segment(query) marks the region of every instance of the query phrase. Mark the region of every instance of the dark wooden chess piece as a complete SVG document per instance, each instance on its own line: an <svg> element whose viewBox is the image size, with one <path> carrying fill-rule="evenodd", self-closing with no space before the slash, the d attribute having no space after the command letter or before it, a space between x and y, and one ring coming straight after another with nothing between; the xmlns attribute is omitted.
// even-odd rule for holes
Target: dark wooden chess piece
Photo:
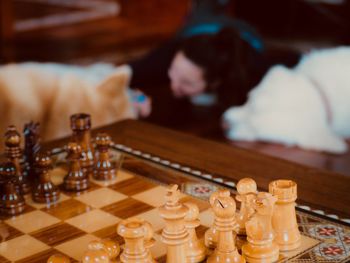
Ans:
<svg viewBox="0 0 350 263"><path fill-rule="evenodd" d="M35 162L35 155L39 152L40 148L40 140L39 123L30 122L26 124L25 124L23 132L24 134L25 143L24 150L24 158L23 175L27 178L29 182L33 185L38 182L34 182L35 178L34 164Z"/></svg>
<svg viewBox="0 0 350 263"><path fill-rule="evenodd" d="M38 184L34 188L32 195L34 201L40 203L51 203L56 202L59 198L60 193L59 190L51 181L49 172L52 167L52 160L49 154L43 152L39 152L35 158L35 170L39 180Z"/></svg>
<svg viewBox="0 0 350 263"><path fill-rule="evenodd" d="M7 132L5 134L5 155L9 162L11 162L15 165L17 179L20 186L21 192L22 194L26 194L30 192L31 188L29 183L26 177L23 175L21 166L20 161L22 157L22 151L20 147L20 144L21 140L20 135L16 129L15 126L12 125L7 128Z"/></svg>
<svg viewBox="0 0 350 263"><path fill-rule="evenodd" d="M82 152L81 147L76 143L72 142L68 144L67 149L68 170L68 174L65 176L64 181L64 188L69 191L79 191L86 190L89 186L89 180L86 172L85 174L82 169L80 164L80 160Z"/></svg>
<svg viewBox="0 0 350 263"><path fill-rule="evenodd" d="M71 128L73 132L73 141L79 144L82 150L81 159L80 158L82 168L84 169L84 172L92 172L94 165L94 154L93 147L91 141L91 118L89 114L79 113L80 114L75 114L70 117Z"/></svg>
<svg viewBox="0 0 350 263"><path fill-rule="evenodd" d="M111 140L110 136L105 133L99 133L95 139L96 146L97 152L97 158L93 175L94 179L99 180L110 180L115 178L116 176L115 167L115 163L114 163L110 160L109 149L109 145L111 144Z"/></svg>
<svg viewBox="0 0 350 263"><path fill-rule="evenodd" d="M19 214L25 209L25 201L20 191L18 180L16 174L16 167L10 162L0 164L0 190L1 196L0 209L2 214L11 216Z"/></svg>
<svg viewBox="0 0 350 263"><path fill-rule="evenodd" d="M16 171L16 168L12 162L5 162L0 164L0 179L1 177L4 186L8 179L15 178L15 187L16 191L20 194L23 194L19 183Z"/></svg>

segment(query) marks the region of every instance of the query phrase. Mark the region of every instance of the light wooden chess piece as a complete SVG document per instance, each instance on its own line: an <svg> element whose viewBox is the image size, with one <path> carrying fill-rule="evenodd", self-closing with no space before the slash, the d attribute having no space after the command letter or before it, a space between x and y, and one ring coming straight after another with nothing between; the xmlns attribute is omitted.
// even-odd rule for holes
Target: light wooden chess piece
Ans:
<svg viewBox="0 0 350 263"><path fill-rule="evenodd" d="M107 252L110 260L113 261L116 259L120 252L120 247L118 243L119 242L114 241L110 239L104 239L100 241L102 244L104 248Z"/></svg>
<svg viewBox="0 0 350 263"><path fill-rule="evenodd" d="M204 260L206 256L206 249L203 242L199 241L196 232L195 228L199 226L200 225L200 221L198 218L199 214L199 210L197 205L191 202L187 202L183 204L189 208L188 212L185 217L185 227L186 227L189 234L189 239L187 243L186 251L187 255L187 259L189 263L195 263L200 262Z"/></svg>
<svg viewBox="0 0 350 263"><path fill-rule="evenodd" d="M217 229L215 228L215 224L213 224L205 233L205 246L210 249L215 249L217 245L219 235ZM226 189L222 189L213 193L212 193L209 199L209 202L211 206L212 208L214 204L219 195L229 197L230 195L230 191Z"/></svg>
<svg viewBox="0 0 350 263"><path fill-rule="evenodd" d="M238 194L236 196L236 200L240 202L241 203L240 210L236 215L236 219L239 226L238 234L241 235L246 235L245 224L249 218L253 215L255 211L253 207L252 208L252 203L256 196L257 191L257 187L256 183L253 179L249 178L242 178L237 184L237 190Z"/></svg>
<svg viewBox="0 0 350 263"><path fill-rule="evenodd" d="M8 161L13 163L16 169L16 175L18 179L18 183L22 194L27 194L31 191L31 187L27 179L23 174L22 168L20 163L22 156L22 151L20 147L21 139L21 137L15 126L12 125L7 128L7 130L5 134L5 155L8 160Z"/></svg>
<svg viewBox="0 0 350 263"><path fill-rule="evenodd" d="M37 177L39 177L39 181L37 185L33 189L32 197L35 202L42 203L53 203L59 200L60 192L58 187L54 185L51 181L50 175L50 171L52 168L52 160L49 153L40 152L36 155L35 160L35 169Z"/></svg>
<svg viewBox="0 0 350 263"><path fill-rule="evenodd" d="M244 263L246 262L244 258L239 254L237 249L235 245L235 234L232 232L237 228L237 224L235 220L236 206L234 199L230 195L229 197L225 191L219 191L219 192L212 206L215 216L214 225L219 234L217 246L213 254L208 258L207 263L231 263L235 262Z"/></svg>
<svg viewBox="0 0 350 263"><path fill-rule="evenodd" d="M123 263L153 263L155 262L152 258L150 251L146 248L145 243L145 236L147 235L147 231L145 227L144 220L136 218L131 218L121 221L118 225L117 230L118 234L124 238L125 242L124 248L123 252L120 257L120 261Z"/></svg>
<svg viewBox="0 0 350 263"><path fill-rule="evenodd" d="M83 113L79 113L71 116L70 118L71 128L73 132L73 141L77 143L81 146L82 150L81 161L81 165L84 171L89 173L92 172L94 165L94 152L93 147L91 141L91 115Z"/></svg>
<svg viewBox="0 0 350 263"><path fill-rule="evenodd" d="M246 223L247 243L242 246L242 252L248 262L254 263L277 262L279 255L279 249L278 245L274 241L274 237L272 225L272 216L275 203L277 199L269 193L259 192L254 203L254 207L256 212Z"/></svg>
<svg viewBox="0 0 350 263"><path fill-rule="evenodd" d="M71 262L69 258L61 254L55 254L51 256L50 257L47 261L47 263L69 263Z"/></svg>
<svg viewBox="0 0 350 263"><path fill-rule="evenodd" d="M152 226L149 222L145 221L143 223L145 231L144 242L145 248L150 251L151 257L153 258L151 251L151 248L155 245L156 241L153 237L154 236L154 232ZM155 262L157 261L152 261Z"/></svg>
<svg viewBox="0 0 350 263"><path fill-rule="evenodd" d="M72 142L67 145L67 157L66 157L68 161L68 174L65 176L64 181L64 188L69 191L81 191L86 190L89 186L89 179L86 173L85 174L81 168L80 162L81 152L81 146L76 143Z"/></svg>
<svg viewBox="0 0 350 263"><path fill-rule="evenodd" d="M115 168L115 163L114 163L110 160L109 151L109 146L111 143L111 137L104 133L100 133L96 136L95 140L97 151L97 159L95 165L94 173L93 175L94 179L99 180L111 180L115 178L116 177Z"/></svg>
<svg viewBox="0 0 350 263"><path fill-rule="evenodd" d="M296 217L295 206L295 201L297 197L297 185L294 181L288 180L277 180L269 183L269 192L277 197L277 201L275 205L274 214L273 212L272 222L275 233L275 240L279 246L281 251L288 251L293 250L297 248L301 245L301 236L299 231Z"/></svg>
<svg viewBox="0 0 350 263"><path fill-rule="evenodd" d="M109 263L110 261L109 255L103 244L99 241L93 241L88 244L88 249L84 254L82 259L82 263Z"/></svg>
<svg viewBox="0 0 350 263"><path fill-rule="evenodd" d="M167 245L167 263L187 263L186 250L186 245L188 241L189 235L185 227L184 223L184 219L188 210L188 208L179 202L180 194L179 190L177 185L171 185L168 189L165 197L166 201L165 205L159 207L159 212L160 216L164 219L165 223L165 227L162 232L161 241Z"/></svg>

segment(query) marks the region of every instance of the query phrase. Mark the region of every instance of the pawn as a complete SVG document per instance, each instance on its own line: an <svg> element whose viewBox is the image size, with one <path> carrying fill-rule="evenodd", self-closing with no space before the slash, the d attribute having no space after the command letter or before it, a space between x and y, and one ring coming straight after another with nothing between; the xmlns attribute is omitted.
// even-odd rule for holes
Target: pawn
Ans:
<svg viewBox="0 0 350 263"><path fill-rule="evenodd" d="M153 237L154 236L154 232L152 226L149 222L145 221L143 221L145 231L144 242L144 243L146 250L149 250L150 252L151 253L151 248L155 245L156 241ZM153 258L152 253L151 255L152 260ZM154 263L157 261L153 260L153 261Z"/></svg>
<svg viewBox="0 0 350 263"><path fill-rule="evenodd" d="M199 211L198 206L193 203L189 202L187 202L183 204L189 208L189 209L185 217L185 226L189 234L189 239L187 243L186 252L188 262L193 263L195 263L203 261L206 256L206 249L203 243L199 241L196 232L195 228L199 226L200 224L200 220L198 219L199 213Z"/></svg>
<svg viewBox="0 0 350 263"><path fill-rule="evenodd" d="M33 201L40 203L47 203L47 204L56 202L59 198L60 193L58 188L51 182L50 175L50 170L52 166L52 161L50 155L47 153L38 153L35 158L35 168L37 176L39 180L38 184L34 188L32 195Z"/></svg>
<svg viewBox="0 0 350 263"><path fill-rule="evenodd" d="M253 215L255 211L253 207L252 208L252 203L256 196L257 191L257 187L256 183L253 179L249 178L242 178L237 184L237 189L238 195L236 196L236 200L240 202L241 202L240 211L237 213L236 218L238 225L239 223L239 227L238 234L240 235L244 235L246 234L245 225L246 221Z"/></svg>
<svg viewBox="0 0 350 263"><path fill-rule="evenodd" d="M13 177L14 178L8 178L2 187L4 191L1 196L1 212L6 215L11 216L17 215L23 212L25 208L25 202L23 196L16 189L17 180Z"/></svg>
<svg viewBox="0 0 350 263"><path fill-rule="evenodd" d="M21 191L22 194L26 194L30 192L31 188L29 183L26 177L23 176L23 173L22 168L20 163L22 156L22 151L20 147L21 139L20 135L16 129L15 126L12 125L7 128L7 132L5 134L5 155L9 162L11 162L14 164L16 171L16 176L17 176Z"/></svg>
<svg viewBox="0 0 350 263"><path fill-rule="evenodd" d="M215 215L215 219L214 223L215 227L219 234L218 239L217 246L213 254L208 258L207 263L220 263L225 262L234 263L246 263L245 259L239 254L235 244L235 238L236 236L234 232L237 226L236 219L235 221L236 205L234 200L230 195L229 197L225 191L219 191L214 200L212 207Z"/></svg>
<svg viewBox="0 0 350 263"><path fill-rule="evenodd" d="M252 217L246 223L247 243L242 246L242 252L248 262L256 263L267 262L277 262L279 255L279 248L277 244L274 240L274 234L272 226L272 218L274 206L277 198L272 195L268 193L263 192L259 192L254 202L254 208L256 211Z"/></svg>
<svg viewBox="0 0 350 263"><path fill-rule="evenodd" d="M70 191L79 191L86 190L89 186L89 182L88 175L85 173L83 171L80 164L81 152L81 146L76 143L72 142L68 144L67 149L68 170L68 174L65 176L64 181L64 186L65 190Z"/></svg>
<svg viewBox="0 0 350 263"><path fill-rule="evenodd" d="M109 255L108 252L104 246L100 241L93 241L89 243L88 248L88 249L83 256L82 261L82 263L109 263L110 261Z"/></svg>
<svg viewBox="0 0 350 263"><path fill-rule="evenodd" d="M111 137L104 133L99 133L96 138L95 140L97 151L97 160L95 164L94 174L93 175L94 179L103 181L106 180L111 180L115 178L116 177L115 168L115 163L111 162L109 152L109 146L111 143Z"/></svg>
<svg viewBox="0 0 350 263"><path fill-rule="evenodd" d="M12 162L6 162L0 164L0 183L4 188L6 181L12 178L14 179L16 192L19 194L23 194L23 192L21 190L16 171L16 168ZM3 191L0 192L3 193Z"/></svg>
<svg viewBox="0 0 350 263"><path fill-rule="evenodd" d="M51 256L50 257L47 261L47 263L69 263L71 262L69 258L61 254L55 254Z"/></svg>
<svg viewBox="0 0 350 263"><path fill-rule="evenodd" d="M118 243L110 239L102 239L101 242L104 248L107 252L109 259L113 262L115 261L120 252L120 247Z"/></svg>

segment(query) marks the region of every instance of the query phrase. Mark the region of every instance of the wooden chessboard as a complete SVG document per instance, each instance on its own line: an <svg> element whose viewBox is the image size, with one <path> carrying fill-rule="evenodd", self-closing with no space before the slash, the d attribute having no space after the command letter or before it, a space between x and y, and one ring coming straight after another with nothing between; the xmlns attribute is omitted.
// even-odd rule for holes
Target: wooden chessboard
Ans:
<svg viewBox="0 0 350 263"><path fill-rule="evenodd" d="M119 150L115 147L112 153L120 161L116 179L108 182L91 181L91 187L87 191L80 193L70 193L62 190L60 199L57 203L48 205L34 203L30 196L26 197L26 209L21 215L14 217L1 218L0 233L2 240L0 247L0 263L7 262L45 262L52 254L59 253L66 255L74 262L79 261L86 250L89 242L101 238L111 238L123 244L123 239L116 234L116 226L120 220L132 217L140 217L150 222L155 232L156 245L151 250L152 254L158 262L165 262L166 246L160 242L160 236L164 223L158 214L158 206L163 205L166 186L172 183L178 184L183 192L182 201L193 201L199 206L201 226L197 228L198 238L203 238L205 232L213 223L213 215L207 200L211 193L221 187L228 187L235 195L235 188L207 176L202 177L191 174L185 168L179 169L178 165L167 162L161 162L159 157L150 157L146 154L126 148ZM350 227L305 212L297 211L297 217L302 236L302 244L301 248L288 254L280 254L280 262L347 262L350 258ZM66 172L64 154L58 153L54 155L55 165L51 176L54 183L60 185ZM238 238L237 246L243 245L244 239Z"/></svg>

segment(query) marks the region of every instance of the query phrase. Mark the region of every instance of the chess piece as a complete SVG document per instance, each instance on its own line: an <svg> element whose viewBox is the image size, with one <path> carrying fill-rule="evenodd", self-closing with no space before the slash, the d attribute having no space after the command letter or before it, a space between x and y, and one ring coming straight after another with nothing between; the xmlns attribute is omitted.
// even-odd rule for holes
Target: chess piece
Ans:
<svg viewBox="0 0 350 263"><path fill-rule="evenodd" d="M110 261L108 252L105 248L103 244L99 241L93 241L89 243L88 248L88 249L83 256L82 261L82 263L109 263Z"/></svg>
<svg viewBox="0 0 350 263"><path fill-rule="evenodd" d="M69 258L61 254L55 254L51 256L50 257L47 261L47 263L69 263L71 262Z"/></svg>
<svg viewBox="0 0 350 263"><path fill-rule="evenodd" d="M184 223L184 219L188 210L188 208L180 203L179 204L180 193L177 185L171 185L168 190L165 197L166 201L165 205L159 207L159 211L160 215L165 221L165 227L162 232L161 241L167 245L167 263L187 263L186 250L186 245L188 241L189 235L185 227Z"/></svg>
<svg viewBox="0 0 350 263"><path fill-rule="evenodd" d="M215 249L218 241L218 237L219 237L217 229L216 229L214 223L205 233L205 245L207 248L212 250ZM230 196L230 191L226 189L222 189L218 191L212 193L209 199L209 202L211 206L213 206L215 201L219 195L219 194L222 196Z"/></svg>
<svg viewBox="0 0 350 263"><path fill-rule="evenodd" d="M8 161L13 163L16 169L16 174L18 182L20 186L21 192L22 194L26 194L30 192L31 188L29 183L26 177L23 176L22 169L20 162L20 161L22 157L22 151L20 147L20 135L16 129L15 126L9 126L5 134L5 155L8 160Z"/></svg>
<svg viewBox="0 0 350 263"><path fill-rule="evenodd" d="M145 231L144 242L145 248L150 252L152 260L153 258L152 253L151 253L151 249L155 244L156 240L153 238L154 232L152 226L149 222L145 221L143 222ZM157 261L153 260L154 263Z"/></svg>
<svg viewBox="0 0 350 263"><path fill-rule="evenodd" d="M14 186L17 193L23 195L18 179L16 171L16 168L12 162L5 162L0 164L0 177L4 179L0 180L2 181L4 186L8 179L14 178L15 186Z"/></svg>
<svg viewBox="0 0 350 263"><path fill-rule="evenodd" d="M16 189L17 179L14 177L10 178L7 178L6 182L3 185L3 189L4 191L1 196L1 212L2 214L11 216L19 214L23 212L25 208L25 202L23 196Z"/></svg>
<svg viewBox="0 0 350 263"><path fill-rule="evenodd" d="M109 150L109 146L111 143L111 137L104 133L99 133L95 139L96 146L97 152L97 159L95 165L94 173L93 175L94 179L99 180L110 180L115 178L116 176L115 169L115 165L110 159Z"/></svg>
<svg viewBox="0 0 350 263"><path fill-rule="evenodd" d="M206 249L203 243L199 241L196 232L195 228L199 226L200 225L200 221L198 218L199 214L199 210L197 205L193 203L189 202L187 202L183 204L188 207L188 211L185 217L185 226L189 234L189 239L186 247L187 259L189 263L195 263L203 261L206 256Z"/></svg>
<svg viewBox="0 0 350 263"><path fill-rule="evenodd" d="M102 239L101 242L104 248L107 252L109 259L114 262L115 258L116 259L120 252L120 247L118 243L110 239Z"/></svg>
<svg viewBox="0 0 350 263"><path fill-rule="evenodd" d="M89 173L93 170L94 164L94 156L93 147L91 141L91 118L89 114L79 113L80 114L75 114L70 117L71 127L73 134L73 141L77 143L81 146L82 152L81 159L81 165L85 172Z"/></svg>
<svg viewBox="0 0 350 263"><path fill-rule="evenodd" d="M30 183L34 184L38 182L34 182L35 178L34 164L35 162L35 155L39 152L40 148L39 123L30 122L25 124L24 129L23 131L25 140L24 153L24 163L23 174L28 180Z"/></svg>
<svg viewBox="0 0 350 263"><path fill-rule="evenodd" d="M120 261L123 263L128 263L132 262L137 263L151 263L156 262L152 258L149 250L145 246L145 241L146 229L144 224L144 220L136 218L131 218L121 221L118 225L117 230L118 234L124 238L125 242L124 250L120 257Z"/></svg>
<svg viewBox="0 0 350 263"><path fill-rule="evenodd" d="M269 192L278 198L276 202L272 219L272 223L275 233L275 240L279 246L281 251L288 251L293 250L299 247L301 243L301 236L298 228L295 209L295 201L297 197L297 185L294 181L288 180L277 180L269 183Z"/></svg>
<svg viewBox="0 0 350 263"><path fill-rule="evenodd" d="M241 235L245 235L246 233L245 228L245 224L248 219L253 215L255 211L253 207L252 208L252 203L254 200L256 196L257 191L257 187L256 183L253 179L249 178L242 178L237 184L237 191L238 193L235 199L241 203L240 210L236 215L236 219L239 226L238 234Z"/></svg>
<svg viewBox="0 0 350 263"><path fill-rule="evenodd" d="M64 188L68 191L81 191L86 190L89 186L89 180L87 174L82 171L80 163L81 151L82 153L81 148L77 143L72 142L67 145L67 157L66 157L68 161L68 174L65 176L64 181Z"/></svg>
<svg viewBox="0 0 350 263"><path fill-rule="evenodd" d="M215 216L214 224L216 229L218 232L218 239L217 246L213 254L208 258L207 263L220 263L227 262L234 263L232 262L246 263L245 259L239 254L235 244L235 236L234 231L237 227L237 224L235 220L236 206L234 199L229 195L228 197L226 191L219 191L215 198L212 206Z"/></svg>
<svg viewBox="0 0 350 263"><path fill-rule="evenodd" d="M269 193L259 192L255 200L254 204L254 208L256 211L252 217L246 222L247 243L242 246L242 252L248 262L256 263L267 262L274 262L278 260L279 254L279 248L277 244L274 240L274 235L272 225L272 216L275 203L277 199Z"/></svg>
<svg viewBox="0 0 350 263"><path fill-rule="evenodd" d="M38 183L33 190L32 197L35 202L42 203L52 203L56 202L59 198L60 193L59 190L51 181L49 172L52 166L52 161L50 155L47 153L39 152L35 158L35 170L38 177L39 178Z"/></svg>

